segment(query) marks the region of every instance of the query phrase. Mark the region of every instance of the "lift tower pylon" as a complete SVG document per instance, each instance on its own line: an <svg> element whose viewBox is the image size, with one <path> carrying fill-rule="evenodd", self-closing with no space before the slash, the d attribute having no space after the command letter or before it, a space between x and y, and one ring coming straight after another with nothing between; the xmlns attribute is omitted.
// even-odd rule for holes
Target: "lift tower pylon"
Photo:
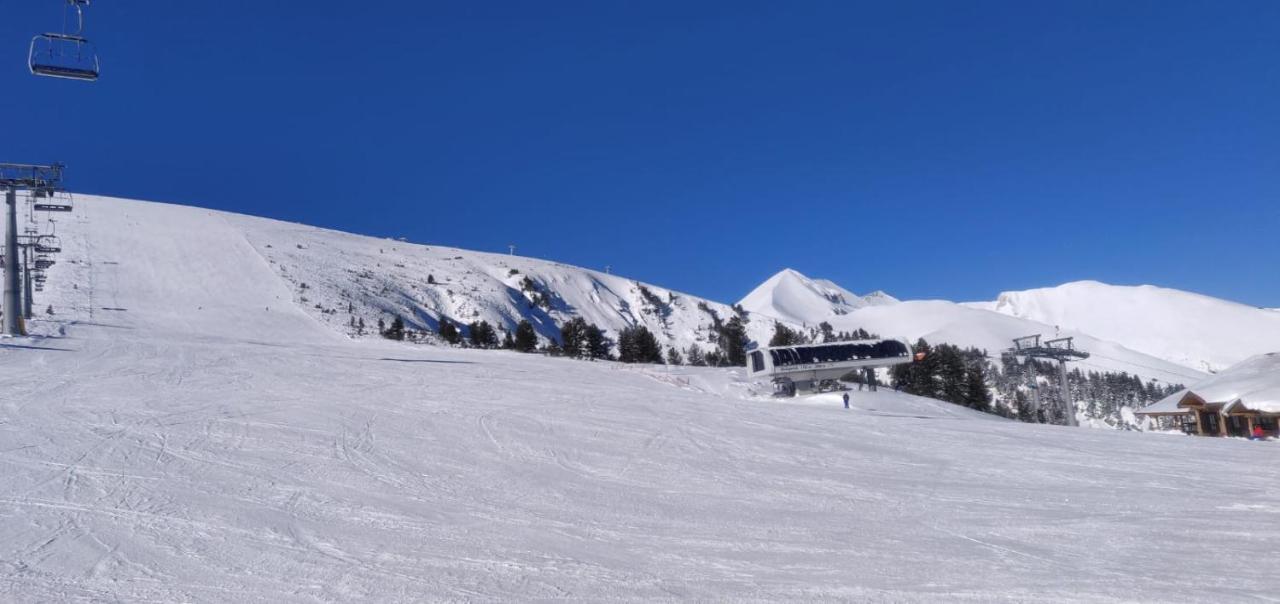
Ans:
<svg viewBox="0 0 1280 604"><path fill-rule="evenodd" d="M1035 384L1034 359L1049 359L1058 361L1061 394L1060 403L1066 424L1073 427L1078 425L1075 406L1070 394L1066 363L1071 360L1080 360L1089 358L1089 353L1075 349L1072 337L1059 338L1042 342L1040 334L1014 339L1014 347L1004 353L1015 357L1028 357L1031 361L1034 399L1038 412L1040 404L1039 389Z"/></svg>
<svg viewBox="0 0 1280 604"><path fill-rule="evenodd" d="M21 190L30 192L34 195L51 197L61 184L63 166L59 163L47 166L20 164L0 164L0 186L5 192L7 211L4 268L3 307L3 334L11 336L25 335L25 327L22 320L23 310L21 304L22 292L17 225L17 193Z"/></svg>

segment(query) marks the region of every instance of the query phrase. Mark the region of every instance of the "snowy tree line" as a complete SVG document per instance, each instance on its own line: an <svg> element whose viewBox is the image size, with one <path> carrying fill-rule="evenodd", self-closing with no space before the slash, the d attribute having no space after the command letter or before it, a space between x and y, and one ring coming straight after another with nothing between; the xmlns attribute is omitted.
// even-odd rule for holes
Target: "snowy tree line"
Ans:
<svg viewBox="0 0 1280 604"><path fill-rule="evenodd" d="M924 353L918 362L894 366L889 372L891 385L908 393L945 401L977 410L1027 422L1044 423L1061 423L1061 387L1056 363L1032 360L1023 365L1010 358L1002 358L999 364L993 362L987 351L976 348L963 348L945 343L934 346L920 338L913 347L913 353ZM1158 384L1127 373L1088 371L1072 368L1067 375L1071 399L1082 405L1086 416L1118 428L1131 427L1131 415L1126 415L1125 409L1133 410L1150 404L1181 389L1179 384ZM860 328L849 332L837 332L826 322L806 332L776 322L769 346L787 346L855 340L878 339L877 335ZM1036 410L1029 372L1035 370L1040 406ZM862 372L852 372L842 380L861 383L864 379Z"/></svg>
<svg viewBox="0 0 1280 604"><path fill-rule="evenodd" d="M791 328L784 324L775 322L774 327L774 332L768 345L772 347L777 346L789 346L809 344L879 339L880 336L859 328L852 331L844 331L836 332L831 324L825 321L807 332Z"/></svg>
<svg viewBox="0 0 1280 604"><path fill-rule="evenodd" d="M657 337L646 326L637 324L623 329L613 338L605 331L581 317L574 317L558 327L558 338L541 338L529 320L521 320L512 332L480 320L463 325L440 316L437 337L451 345L485 349L503 349L590 360L616 360L620 362L721 367L744 366L749 342L745 328L749 319L745 312L737 312L726 321L708 307L712 322L707 349L694 344L682 350L670 346L664 350ZM893 367L889 372L891 385L903 391L1026 422L1059 423L1061 388L1056 363L1030 360L1023 364L1006 357L995 363L987 351L941 343L933 345L920 338L913 347L915 353L924 353L920 361ZM1142 407L1181 389L1181 385L1145 382L1137 376L1121 372L1082 371L1077 367L1067 373L1071 399L1082 405L1085 415L1115 428L1132 427L1132 416L1124 411ZM777 322L768 346L783 346L879 338L864 329L838 332L825 322L810 330L799 330ZM406 330L403 319L395 317L389 322L379 319L377 332L390 339L420 341L425 335ZM1034 368L1040 404L1037 410L1029 372ZM845 381L860 382L865 378L856 372L844 377ZM363 330L362 318L352 326Z"/></svg>
<svg viewBox="0 0 1280 604"><path fill-rule="evenodd" d="M581 317L574 317L558 327L558 338L541 339L532 324L526 318L519 321L513 331L495 327L486 321L475 321L464 325L443 316L439 318L435 337L452 346L486 349L500 349L592 360L615 360L626 363L643 363L702 366L744 366L749 341L746 330L747 319L744 313L722 322L717 316L710 334L711 346L706 349L694 344L682 350L670 347L664 350L657 337L646 327L638 324L625 328L613 339L603 329ZM388 321L379 318L376 332L388 339L415 342L425 341L429 336L424 332L407 330L403 319L397 316ZM352 316L351 323L352 335L364 335L364 319Z"/></svg>
<svg viewBox="0 0 1280 604"><path fill-rule="evenodd" d="M1002 357L999 365L993 363L987 351L975 348L962 348L944 343L934 346L920 338L913 347L915 354L924 353L921 361L894 367L890 372L894 386L906 392L950 402L977 410L1032 423L1059 423L1062 395L1057 364L1033 359L1021 364L1011 357ZM1132 427L1130 417L1123 412L1148 405L1181 389L1179 384L1158 384L1124 372L1083 372L1077 367L1068 372L1069 399L1083 405L1086 416L1118 429ZM1036 410L1030 374L1033 367L1036 377L1034 388L1038 391L1041 406Z"/></svg>

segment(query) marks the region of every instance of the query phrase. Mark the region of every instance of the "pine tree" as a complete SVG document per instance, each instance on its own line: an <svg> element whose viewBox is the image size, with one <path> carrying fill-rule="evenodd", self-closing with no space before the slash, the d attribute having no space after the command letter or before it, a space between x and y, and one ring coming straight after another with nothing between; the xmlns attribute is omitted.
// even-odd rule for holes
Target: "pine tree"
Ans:
<svg viewBox="0 0 1280 604"><path fill-rule="evenodd" d="M937 398L939 393L937 374L938 374L938 360L928 342L921 337L915 347L915 354L924 354L923 359L912 364L910 392L917 395L932 398Z"/></svg>
<svg viewBox="0 0 1280 604"><path fill-rule="evenodd" d="M561 348L564 355L576 358L584 358L588 356L586 341L587 322L582 317L575 317L561 326Z"/></svg>
<svg viewBox="0 0 1280 604"><path fill-rule="evenodd" d="M514 339L510 331L503 330L504 334L503 342L501 347L506 350L512 350L515 348L515 344Z"/></svg>
<svg viewBox="0 0 1280 604"><path fill-rule="evenodd" d="M836 335L833 327L828 321L822 321L818 326L822 336L822 342L827 343L836 341Z"/></svg>
<svg viewBox="0 0 1280 604"><path fill-rule="evenodd" d="M940 344L935 351L937 374L937 384L939 399L961 405L966 403L966 393L965 389L967 384L966 365L958 349L954 345Z"/></svg>
<svg viewBox="0 0 1280 604"><path fill-rule="evenodd" d="M931 346L921 337L912 349L917 355L924 354L923 360L911 362L913 363L894 366L891 371L892 378L902 389L911 394L933 398L939 398L940 394L938 375L938 358Z"/></svg>
<svg viewBox="0 0 1280 604"><path fill-rule="evenodd" d="M973 409L984 412L991 412L992 397L986 379L985 359L969 364L966 372L965 405Z"/></svg>
<svg viewBox="0 0 1280 604"><path fill-rule="evenodd" d="M486 321L477 321L468 325L469 337L470 344L474 347L481 348L495 348L498 344L498 340L496 332L490 324Z"/></svg>
<svg viewBox="0 0 1280 604"><path fill-rule="evenodd" d="M703 351L695 344L691 344L686 353L687 361L688 365L698 367L706 366L707 364Z"/></svg>
<svg viewBox="0 0 1280 604"><path fill-rule="evenodd" d="M405 328L403 320L397 315L391 323L389 327L381 331L384 338L400 341L405 340ZM382 322L380 318L379 322L380 330L382 326Z"/></svg>
<svg viewBox="0 0 1280 604"><path fill-rule="evenodd" d="M612 359L610 351L612 343L600 328L593 324L589 324L581 317L576 317L561 326L561 346L565 355L578 358L603 359Z"/></svg>
<svg viewBox="0 0 1280 604"><path fill-rule="evenodd" d="M663 362L662 350L654 335L644 325L638 325L625 328L619 333L618 342L619 361L626 363L648 363L659 364Z"/></svg>
<svg viewBox="0 0 1280 604"><path fill-rule="evenodd" d="M721 350L722 363L731 366L746 366L746 356L745 351L748 340L746 334L745 323L742 318L743 312L729 319L720 330L718 342Z"/></svg>
<svg viewBox="0 0 1280 604"><path fill-rule="evenodd" d="M912 380L912 374L911 364L899 364L891 367L889 372L891 381L895 388L901 388L910 393L910 384ZM854 373L861 373L855 371Z"/></svg>
<svg viewBox="0 0 1280 604"><path fill-rule="evenodd" d="M1014 403L1016 407L1016 416L1019 421L1030 423L1035 423L1037 419L1031 406L1030 397L1021 390L1015 390Z"/></svg>
<svg viewBox="0 0 1280 604"><path fill-rule="evenodd" d="M726 361L724 355L718 350L712 350L707 352L704 356L705 365L713 367L721 367L726 365Z"/></svg>
<svg viewBox="0 0 1280 604"><path fill-rule="evenodd" d="M780 346L789 346L798 345L806 343L804 336L799 332L789 328L781 323L775 323L773 335L769 343L769 347Z"/></svg>
<svg viewBox="0 0 1280 604"><path fill-rule="evenodd" d="M441 316L439 320L439 325L438 332L442 339L453 345L458 345L461 341L461 335L453 322L446 317Z"/></svg>
<svg viewBox="0 0 1280 604"><path fill-rule="evenodd" d="M683 365L683 359L679 351L673 347L669 347L667 351L666 362L668 365L677 366Z"/></svg>
<svg viewBox="0 0 1280 604"><path fill-rule="evenodd" d="M611 350L611 343L605 334L600 328L593 324L588 324L586 332L586 340L587 352L591 359L606 360L612 359Z"/></svg>
<svg viewBox="0 0 1280 604"><path fill-rule="evenodd" d="M521 320L516 328L514 340L514 349L520 352L532 352L537 349L538 340L537 335L531 323L527 320Z"/></svg>
<svg viewBox="0 0 1280 604"><path fill-rule="evenodd" d="M633 327L629 326L623 328L619 333L617 340L618 352L618 361L625 363L633 363L638 362L636 348L636 332Z"/></svg>

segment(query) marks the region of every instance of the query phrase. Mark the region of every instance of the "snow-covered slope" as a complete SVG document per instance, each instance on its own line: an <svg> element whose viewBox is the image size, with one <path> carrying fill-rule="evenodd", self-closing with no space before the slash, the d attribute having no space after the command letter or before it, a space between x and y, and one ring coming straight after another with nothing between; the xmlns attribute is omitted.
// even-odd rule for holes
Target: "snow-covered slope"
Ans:
<svg viewBox="0 0 1280 604"><path fill-rule="evenodd" d="M442 316L462 325L481 319L511 331L519 320L528 318L545 338L556 337L558 325L578 315L614 334L630 325L646 325L664 346L714 348L714 324L735 315L728 305L620 277L544 260L379 239L291 223L187 207L86 196L83 202L101 210L100 222L119 235L122 260L109 259L114 272L146 289L138 310L101 312L142 312L202 331L224 333L223 324L263 338L277 331L300 332L287 324L302 323L322 339L356 334L352 322L364 321L366 336L376 337L376 322L402 316L409 328L433 335ZM1007 347L1012 338L1035 333L1054 334L1054 325L938 301L900 302L880 292L862 298L830 282L811 279L787 269L768 280L741 302L749 317L748 334L757 341L768 341L775 320L797 327L828 321L839 331L861 328L884 335L944 341L996 351ZM1170 383L1188 383L1204 377L1201 373L1136 351L1083 330L1069 330L1093 356L1083 367L1132 373ZM187 269L175 275L130 275L139 268L127 259L149 255L168 256ZM237 287L257 293L252 302L212 303L228 293L217 284L239 280ZM99 302L98 306L118 308L119 304ZM216 270L235 271L234 279Z"/></svg>
<svg viewBox="0 0 1280 604"><path fill-rule="evenodd" d="M1257 354L1280 350L1280 313L1179 290L1150 286L1117 286L1091 281L1082 281L1051 288L1002 293L991 308L997 312L1093 335L1177 364L1209 371L1219 370Z"/></svg>
<svg viewBox="0 0 1280 604"><path fill-rule="evenodd" d="M1010 347L1014 338L1036 334L1055 335L1054 326L942 301L910 301L888 306L866 308L830 321L837 331L863 328L873 333L891 334L984 349L993 357ZM1124 372L1170 384L1183 384L1203 378L1203 373L1138 352L1114 342L1099 339L1085 333L1065 331L1060 336L1073 336L1077 347L1090 353L1090 359L1073 362L1073 366L1086 370Z"/></svg>
<svg viewBox="0 0 1280 604"><path fill-rule="evenodd" d="M1010 347L1014 338L1036 334L1074 336L1079 347L1094 355L1078 365L1084 369L1129 373L1171 384L1194 382L1206 376L1202 372L1134 350L1114 341L1099 338L1082 330L1056 330L1054 325L1001 313L979 307L943 301L913 301L872 304L824 281L812 280L792 270L786 270L754 289L741 303L761 323L763 317L770 316L811 327L823 321L830 323L836 331L853 331L860 328L884 336L923 338L934 343L942 342L985 349L993 356ZM831 300L846 300L853 303L836 304Z"/></svg>
<svg viewBox="0 0 1280 604"><path fill-rule="evenodd" d="M35 297L37 307L52 308L59 318L74 313L81 322L109 324L125 332L146 325L152 332L184 334L185 338L225 338L268 342L282 340L320 343L344 340L341 335L325 327L293 303L294 293L247 241L243 230L235 224L234 215L191 207L77 195L77 211L57 224L64 248L49 272L49 291Z"/></svg>
<svg viewBox="0 0 1280 604"><path fill-rule="evenodd" d="M351 321L363 319L368 325L367 334L376 333L374 322L400 316L410 329L436 332L441 316L461 325L483 320L502 330L513 331L520 319L528 319L544 339L557 337L559 324L579 315L614 336L625 327L644 324L664 346L710 348L715 321L726 321L736 313L730 306L623 277L538 259L387 240L242 215L223 215L292 288L295 301L309 314L341 334L355 335ZM772 325L748 325L752 337L766 336Z"/></svg>
<svg viewBox="0 0 1280 604"><path fill-rule="evenodd" d="M246 229L241 218L190 208L83 198L74 215L59 225L65 249L39 301L57 312L34 321L39 337L0 341L0 599L5 601L300 602L469 601L1215 601L1264 597L1275 590L1270 576L1238 570L1279 566L1280 525L1265 520L1278 512L1273 444L1071 429L1004 421L948 404L887 392L853 392L853 409L845 411L834 394L783 402L754 395L769 387L747 382L737 370L647 367L346 338L292 303L296 288L256 250L282 226Z"/></svg>
<svg viewBox="0 0 1280 604"><path fill-rule="evenodd" d="M886 293L878 291L862 298L830 281L811 279L792 269L785 269L771 277L743 298L739 303L747 312L764 315L790 323L811 326L830 317L844 315L866 306L892 304L898 302Z"/></svg>

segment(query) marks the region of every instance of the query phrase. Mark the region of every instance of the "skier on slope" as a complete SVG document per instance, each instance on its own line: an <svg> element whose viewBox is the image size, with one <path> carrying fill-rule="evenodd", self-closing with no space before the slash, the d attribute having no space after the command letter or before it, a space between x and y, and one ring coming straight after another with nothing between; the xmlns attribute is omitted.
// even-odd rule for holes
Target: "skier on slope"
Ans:
<svg viewBox="0 0 1280 604"><path fill-rule="evenodd" d="M845 410L850 408L850 397L849 395L846 391L843 395L843 402Z"/></svg>

